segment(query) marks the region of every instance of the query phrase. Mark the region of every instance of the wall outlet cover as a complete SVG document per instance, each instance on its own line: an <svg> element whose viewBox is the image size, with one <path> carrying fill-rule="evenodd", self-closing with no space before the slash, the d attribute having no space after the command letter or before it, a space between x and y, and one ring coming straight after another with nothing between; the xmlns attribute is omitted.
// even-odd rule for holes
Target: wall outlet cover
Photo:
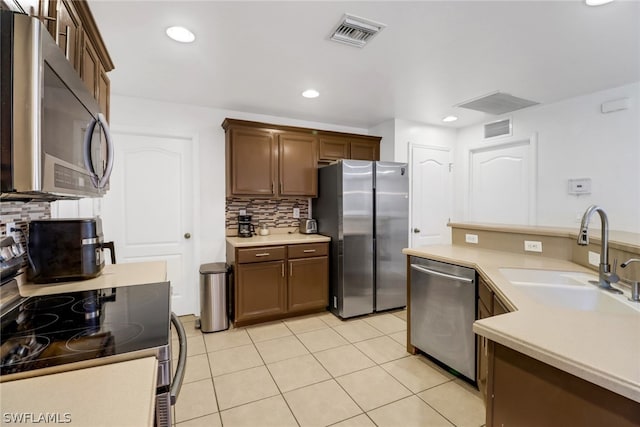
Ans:
<svg viewBox="0 0 640 427"><path fill-rule="evenodd" d="M239 211L239 215L246 215L246 209L240 209Z"/></svg>
<svg viewBox="0 0 640 427"><path fill-rule="evenodd" d="M297 219L300 218L300 208L293 208L293 218Z"/></svg>
<svg viewBox="0 0 640 427"><path fill-rule="evenodd" d="M525 251L542 253L542 242L538 241L531 241L525 240L524 243L524 249Z"/></svg>
<svg viewBox="0 0 640 427"><path fill-rule="evenodd" d="M600 262L600 254L592 251L589 251L588 254L588 263L594 266L599 266Z"/></svg>
<svg viewBox="0 0 640 427"><path fill-rule="evenodd" d="M474 234L465 234L465 242L467 243L478 244L478 235Z"/></svg>
<svg viewBox="0 0 640 427"><path fill-rule="evenodd" d="M18 239L17 232L11 230L16 228L16 223L14 222L10 222L6 223L6 236L9 236L14 238L14 241L18 242L19 241Z"/></svg>

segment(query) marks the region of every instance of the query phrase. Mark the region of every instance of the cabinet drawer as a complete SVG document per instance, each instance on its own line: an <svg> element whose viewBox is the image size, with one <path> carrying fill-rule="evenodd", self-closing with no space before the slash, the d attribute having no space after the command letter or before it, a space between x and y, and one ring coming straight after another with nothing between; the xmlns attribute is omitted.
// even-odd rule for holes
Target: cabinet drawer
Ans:
<svg viewBox="0 0 640 427"><path fill-rule="evenodd" d="M288 245L288 258L292 259L297 258L315 257L322 256L326 256L328 253L328 243L314 243L312 244L308 244Z"/></svg>
<svg viewBox="0 0 640 427"><path fill-rule="evenodd" d="M283 260L285 257L285 246L268 246L264 247L245 249L237 249L237 263L249 263L270 261L279 260Z"/></svg>
<svg viewBox="0 0 640 427"><path fill-rule="evenodd" d="M478 283L478 294L479 298L488 310L490 314L493 314L493 293L486 283L482 278L479 278Z"/></svg>

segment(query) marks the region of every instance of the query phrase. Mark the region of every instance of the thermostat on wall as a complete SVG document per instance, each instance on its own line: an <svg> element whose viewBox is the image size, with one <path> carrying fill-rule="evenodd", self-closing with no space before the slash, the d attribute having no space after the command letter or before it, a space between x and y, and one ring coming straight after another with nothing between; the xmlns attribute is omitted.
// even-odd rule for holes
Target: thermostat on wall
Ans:
<svg viewBox="0 0 640 427"><path fill-rule="evenodd" d="M591 178L581 178L579 179L569 179L569 194L578 195L591 194Z"/></svg>

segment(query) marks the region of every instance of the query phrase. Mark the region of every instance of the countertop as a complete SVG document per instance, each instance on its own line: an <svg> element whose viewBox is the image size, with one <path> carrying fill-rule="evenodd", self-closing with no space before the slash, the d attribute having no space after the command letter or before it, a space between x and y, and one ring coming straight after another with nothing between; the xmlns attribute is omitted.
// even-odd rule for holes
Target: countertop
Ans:
<svg viewBox="0 0 640 427"><path fill-rule="evenodd" d="M513 312L476 321L473 328L475 333L640 403L640 312L625 314L589 312L559 308L538 304L511 284L498 270L505 267L583 272L596 276L598 273L569 261L454 245L439 245L403 250L404 254L447 262L474 268L491 286L495 292Z"/></svg>
<svg viewBox="0 0 640 427"><path fill-rule="evenodd" d="M157 360L154 356L130 361L7 382L0 383L0 394L2 398L2 424L36 425L51 424L65 424L83 426L153 426L155 410L155 395L157 372ZM58 422L47 422L37 419L53 415ZM32 417L19 422L10 417Z"/></svg>
<svg viewBox="0 0 640 427"><path fill-rule="evenodd" d="M48 284L39 284L29 283L19 284L19 289L20 295L24 297L90 290L163 282L167 281L166 264L163 260L154 262L127 263L110 265L105 266L100 276L93 279L78 281L63 282Z"/></svg>
<svg viewBox="0 0 640 427"><path fill-rule="evenodd" d="M320 234L282 233L274 233L266 236L259 236L259 235L247 238L232 236L226 237L226 242L233 247L243 248L241 247L263 246L284 245L293 244L316 243L330 242L331 238Z"/></svg>

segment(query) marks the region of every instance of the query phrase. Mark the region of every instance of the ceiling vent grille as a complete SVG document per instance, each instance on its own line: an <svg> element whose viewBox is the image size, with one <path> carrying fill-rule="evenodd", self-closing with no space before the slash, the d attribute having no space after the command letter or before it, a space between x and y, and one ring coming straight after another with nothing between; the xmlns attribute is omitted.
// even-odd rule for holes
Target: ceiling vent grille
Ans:
<svg viewBox="0 0 640 427"><path fill-rule="evenodd" d="M334 30L330 37L331 40L341 43L361 48L365 46L369 40L370 40L387 25L348 14L345 14Z"/></svg>
<svg viewBox="0 0 640 427"><path fill-rule="evenodd" d="M510 118L507 119L501 120L485 124L484 127L484 139L491 138L502 136L512 136L512 123Z"/></svg>
<svg viewBox="0 0 640 427"><path fill-rule="evenodd" d="M474 110L495 115L504 114L538 104L538 102L528 100L516 97L509 94L498 92L497 92L478 98L472 100L458 105L458 107Z"/></svg>

